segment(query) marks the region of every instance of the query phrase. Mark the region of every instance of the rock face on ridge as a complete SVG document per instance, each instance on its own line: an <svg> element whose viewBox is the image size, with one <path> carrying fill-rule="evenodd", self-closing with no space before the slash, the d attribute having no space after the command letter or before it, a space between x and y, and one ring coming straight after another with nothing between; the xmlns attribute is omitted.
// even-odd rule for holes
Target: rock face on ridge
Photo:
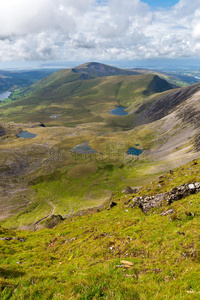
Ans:
<svg viewBox="0 0 200 300"><path fill-rule="evenodd" d="M161 206L163 201L168 203L167 204L169 205L175 201L179 200L188 196L191 194L199 193L200 189L200 182L194 182L196 183L191 183L175 187L169 192L158 194L154 196L144 196L136 197L132 199L133 202L128 206L133 208L133 207L137 206L145 213L146 213L152 208L156 207Z"/></svg>

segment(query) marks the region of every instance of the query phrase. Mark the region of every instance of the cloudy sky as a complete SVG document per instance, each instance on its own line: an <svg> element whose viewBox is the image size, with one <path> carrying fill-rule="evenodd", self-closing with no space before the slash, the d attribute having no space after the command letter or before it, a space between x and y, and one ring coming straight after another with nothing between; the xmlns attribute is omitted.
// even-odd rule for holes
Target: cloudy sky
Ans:
<svg viewBox="0 0 200 300"><path fill-rule="evenodd" d="M200 0L98 0L0 0L0 61L54 61L63 60L70 61L81 60L85 61L128 60L150 58L200 58Z"/></svg>

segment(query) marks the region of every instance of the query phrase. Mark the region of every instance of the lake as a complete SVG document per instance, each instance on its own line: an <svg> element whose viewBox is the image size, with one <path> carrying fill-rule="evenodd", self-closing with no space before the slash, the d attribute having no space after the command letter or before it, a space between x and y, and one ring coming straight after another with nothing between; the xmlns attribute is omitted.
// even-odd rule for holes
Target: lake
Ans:
<svg viewBox="0 0 200 300"><path fill-rule="evenodd" d="M7 99L11 94L11 92L8 91L0 93L0 101Z"/></svg>
<svg viewBox="0 0 200 300"><path fill-rule="evenodd" d="M88 142L84 142L81 144L77 145L70 150L76 153L84 154L91 153L97 153L99 152L91 148L91 145L90 147Z"/></svg>
<svg viewBox="0 0 200 300"><path fill-rule="evenodd" d="M132 147L131 147L127 150L126 154L131 155L139 156L143 151L143 150Z"/></svg>
<svg viewBox="0 0 200 300"><path fill-rule="evenodd" d="M16 135L20 138L33 138L37 136L36 134L33 134L27 131L23 131L18 134Z"/></svg>
<svg viewBox="0 0 200 300"><path fill-rule="evenodd" d="M124 116L128 114L125 110L126 108L127 107L119 106L117 107L116 108L111 110L110 113L111 114L119 116Z"/></svg>

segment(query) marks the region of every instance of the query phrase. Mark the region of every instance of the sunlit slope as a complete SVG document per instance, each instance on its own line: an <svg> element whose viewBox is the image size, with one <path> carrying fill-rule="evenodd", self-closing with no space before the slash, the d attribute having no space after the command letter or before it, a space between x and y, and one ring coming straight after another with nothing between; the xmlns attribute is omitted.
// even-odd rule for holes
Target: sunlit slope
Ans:
<svg viewBox="0 0 200 300"><path fill-rule="evenodd" d="M10 121L21 122L25 123L30 122L40 122L52 125L62 125L73 126L82 123L92 122L96 120L105 122L109 115L109 111L119 105L126 105L128 112L135 108L140 104L147 100L153 94L162 92L174 88L171 84L155 75L136 75L97 77L90 74L80 73L76 73L72 70L63 70L57 72L42 80L25 91L25 97L9 104L5 105L0 108L0 122ZM53 114L55 118L50 118Z"/></svg>
<svg viewBox="0 0 200 300"><path fill-rule="evenodd" d="M117 205L110 209L106 208L98 213L93 210L89 215L75 216L64 221L55 228L35 232L15 231L0 228L0 247L1 251L0 264L0 276L1 299L10 299L14 300L23 299L102 299L125 300L142 299L146 300L153 299L158 300L162 299L187 300L199 299L200 273L199 208L200 195L197 193L172 203L170 207L164 203L145 214L137 207L131 208L127 202L135 195L117 194L113 199ZM197 160L163 176L142 189L138 195L151 195L167 191L181 184L200 181L199 168L200 161ZM50 227L52 220L43 220L46 225ZM160 215L168 210L169 215Z"/></svg>

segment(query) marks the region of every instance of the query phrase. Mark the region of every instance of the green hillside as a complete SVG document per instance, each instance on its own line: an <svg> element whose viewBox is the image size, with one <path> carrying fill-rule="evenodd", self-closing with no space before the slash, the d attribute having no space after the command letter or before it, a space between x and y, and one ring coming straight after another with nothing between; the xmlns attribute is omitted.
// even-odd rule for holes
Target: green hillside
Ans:
<svg viewBox="0 0 200 300"><path fill-rule="evenodd" d="M94 122L96 119L100 122L110 123L111 115L109 114L110 110L118 106L122 105L126 106L129 112L137 107L141 102L145 102L153 94L163 92L175 87L156 75L135 75L139 73L119 69L100 64L96 64L90 68L91 64L72 69L58 71L43 79L21 93L21 99L15 101L0 107L0 122L10 122L10 121L27 123L30 122L39 122L47 124L49 126L54 125L75 126L82 123ZM132 126L132 118L128 116L123 119L124 124L119 125L127 128ZM131 125L129 120L131 118Z"/></svg>
<svg viewBox="0 0 200 300"><path fill-rule="evenodd" d="M15 231L0 228L1 265L0 270L1 277L0 281L1 299L64 299L122 299L126 300L141 299L199 299L199 276L200 272L199 209L200 193L193 194L183 199L173 202L170 207L164 203L159 207L152 209L146 215L137 207L133 208L129 207L130 200L137 195L117 193L113 195L112 200L116 205L112 208L108 205L98 210L91 210L65 220L55 228L35 232ZM141 189L138 194L151 196L165 191L182 184L200 181L199 172L200 160L196 160L191 163L174 170ZM56 219L49 218L46 222L50 228ZM174 210L166 216L160 214L169 210Z"/></svg>

